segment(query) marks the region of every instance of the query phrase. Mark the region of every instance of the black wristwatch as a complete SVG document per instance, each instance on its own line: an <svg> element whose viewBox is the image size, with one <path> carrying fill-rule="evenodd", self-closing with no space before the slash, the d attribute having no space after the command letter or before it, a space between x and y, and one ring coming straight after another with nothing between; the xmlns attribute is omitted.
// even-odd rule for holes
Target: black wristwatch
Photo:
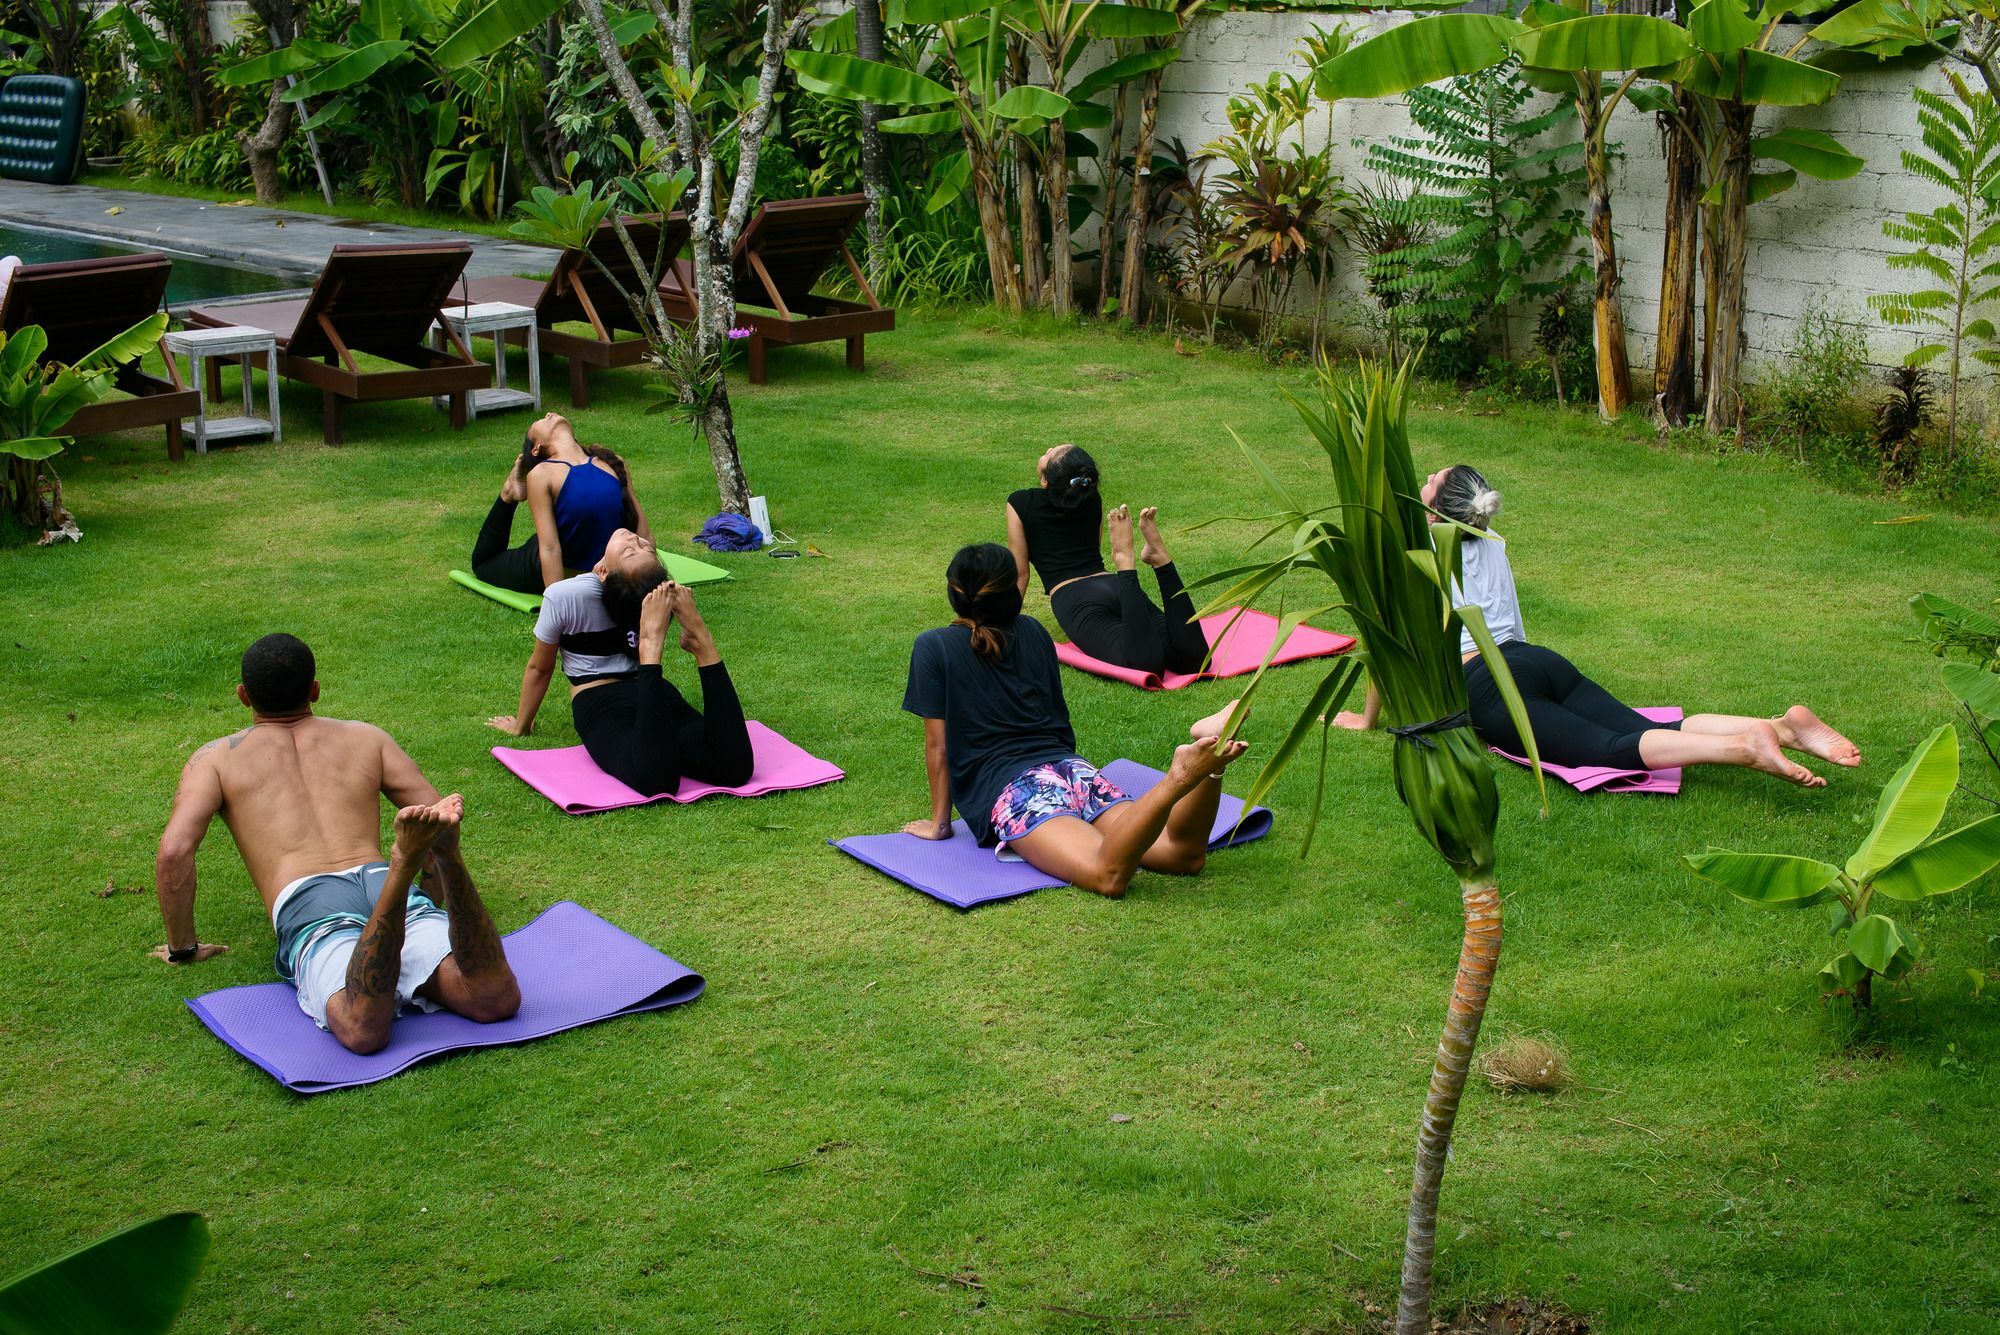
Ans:
<svg viewBox="0 0 2000 1335"><path fill-rule="evenodd" d="M199 951L199 943L182 949L176 949L169 947L166 958L170 964L181 964L192 962L196 957Z"/></svg>

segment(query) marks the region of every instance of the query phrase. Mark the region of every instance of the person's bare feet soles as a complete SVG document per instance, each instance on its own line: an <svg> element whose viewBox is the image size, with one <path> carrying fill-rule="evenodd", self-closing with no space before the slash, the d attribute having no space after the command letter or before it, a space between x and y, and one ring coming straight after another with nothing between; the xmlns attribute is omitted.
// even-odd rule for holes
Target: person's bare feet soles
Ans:
<svg viewBox="0 0 2000 1335"><path fill-rule="evenodd" d="M1749 767L1807 788L1821 788L1827 785L1827 780L1784 756L1777 729L1770 724L1760 723L1743 733L1742 739L1749 751Z"/></svg>
<svg viewBox="0 0 2000 1335"><path fill-rule="evenodd" d="M682 649L701 660L706 656L713 659L717 653L714 641L696 605L693 593L689 587L670 583L667 587L673 589L672 602L673 617L680 630L679 642Z"/></svg>
<svg viewBox="0 0 2000 1335"><path fill-rule="evenodd" d="M1844 767L1855 767L1861 763L1861 755L1854 743L1822 721L1812 710L1802 705L1794 705L1774 722L1780 743L1788 749L1798 750Z"/></svg>
<svg viewBox="0 0 2000 1335"><path fill-rule="evenodd" d="M1221 735L1232 713L1240 701L1232 700L1218 711L1195 722L1190 728L1190 736L1194 742L1212 742Z"/></svg>
<svg viewBox="0 0 2000 1335"><path fill-rule="evenodd" d="M499 495L502 501L517 504L526 499L526 476L531 463L524 454L516 458L501 486Z"/></svg>
<svg viewBox="0 0 2000 1335"><path fill-rule="evenodd" d="M1248 750L1248 743L1238 740L1218 744L1212 739L1188 743L1176 748L1169 772L1169 779L1191 789L1207 778L1218 777L1225 768Z"/></svg>
<svg viewBox="0 0 2000 1335"><path fill-rule="evenodd" d="M642 664L659 664L662 658L666 632L674 613L673 592L676 586L670 580L656 587L647 594L642 602L638 635L638 657Z"/></svg>
<svg viewBox="0 0 2000 1335"><path fill-rule="evenodd" d="M455 792L432 805L415 805L399 809L394 820L394 851L396 855L421 865L432 846L458 826L463 816L463 798Z"/></svg>
<svg viewBox="0 0 2000 1335"><path fill-rule="evenodd" d="M1134 570L1136 565L1133 541L1133 528L1128 505L1121 504L1105 514L1105 522L1113 559L1114 568L1121 571Z"/></svg>
<svg viewBox="0 0 2000 1335"><path fill-rule="evenodd" d="M1157 524L1157 507L1148 506L1142 509L1139 516L1139 530L1144 543L1137 557L1140 562L1155 568L1168 564L1172 561Z"/></svg>

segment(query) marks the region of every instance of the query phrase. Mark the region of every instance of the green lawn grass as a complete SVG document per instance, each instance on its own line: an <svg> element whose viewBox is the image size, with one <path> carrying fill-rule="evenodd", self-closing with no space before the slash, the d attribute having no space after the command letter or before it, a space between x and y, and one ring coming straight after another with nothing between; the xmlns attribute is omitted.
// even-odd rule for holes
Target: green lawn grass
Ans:
<svg viewBox="0 0 2000 1335"><path fill-rule="evenodd" d="M1275 837L1219 856L1192 882L1142 874L1122 903L1064 889L960 915L826 848L828 836L892 828L926 811L919 724L897 710L912 636L948 619L941 570L957 544L1003 536L1001 502L1050 442L1082 442L1104 462L1110 499L1159 504L1170 527L1264 508L1224 427L1234 427L1303 490L1327 484L1278 389L1302 377L1119 333L1024 334L976 314L907 322L850 375L836 345L771 354L772 385L733 387L747 468L782 528L829 559L720 558L738 578L700 594L751 714L847 768L845 783L774 798L563 817L493 762L484 718L513 708L530 620L449 584L521 435L518 412L454 434L427 404L356 407L343 449L318 444L314 396L289 385L287 438L167 464L157 435L82 441L61 461L82 545L0 550L0 749L9 759L0 968L0 1271L173 1208L207 1212L216 1246L184 1324L196 1331L1343 1330L1394 1294L1415 1122L1460 937L1457 890L1394 799L1382 737L1334 736L1319 838L1299 860L1311 765L1282 782ZM1991 1330L2000 1316L1992 1114L2000 1084L1994 988L1977 1000L1967 972L1993 969L1991 883L1909 914L1928 959L1866 1026L1817 998L1825 919L1762 914L1689 877L1676 857L1712 844L1844 857L1902 755L1948 714L1935 663L1906 642L1910 592L1992 598L1994 525L1946 516L1890 527L1896 503L1837 495L1765 460L1680 455L1570 412L1480 409L1440 393L1413 424L1420 466L1476 461L1502 489L1529 628L1633 702L1759 712L1807 699L1856 737L1868 761L1814 794L1735 770L1692 773L1680 798L1552 796L1545 820L1524 772L1501 775L1508 932L1487 1038L1540 1033L1567 1046L1582 1086L1553 1099L1469 1092L1444 1193L1438 1273L1442 1305L1527 1293L1591 1313L1605 1331ZM231 692L242 646L284 628L318 650L325 712L387 725L438 784L468 797L467 855L504 930L570 897L708 975L696 1004L422 1067L368 1089L297 1099L213 1039L180 1004L198 991L271 979L271 930L219 823L201 854L201 934L234 952L186 971L154 962L153 849L186 754L246 721ZM626 453L663 541L687 535L716 507L705 454L644 408L653 390L632 372L599 378L581 432ZM1158 696L1066 674L1083 751L1162 763L1188 721L1229 699L1226 683ZM1249 737L1267 748L1318 677L1299 667L1275 676ZM1231 563L1255 528L1222 524L1176 538L1191 575ZM559 698L545 708L538 744L575 741Z"/></svg>

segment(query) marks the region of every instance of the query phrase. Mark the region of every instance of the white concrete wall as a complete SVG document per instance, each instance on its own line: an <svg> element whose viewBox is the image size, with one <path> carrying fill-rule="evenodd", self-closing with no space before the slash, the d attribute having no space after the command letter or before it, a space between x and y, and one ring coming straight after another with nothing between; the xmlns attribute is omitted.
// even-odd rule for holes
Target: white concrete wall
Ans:
<svg viewBox="0 0 2000 1335"><path fill-rule="evenodd" d="M1752 361L1781 354L1810 295L1817 292L1866 331L1873 361L1892 364L1915 345L1908 331L1884 328L1865 307L1868 294L1901 290L1910 276L1890 273L1884 258L1895 247L1881 234L1882 219L1939 203L1935 189L1902 169L1899 154L1906 147L1921 147L1911 84L1946 88L1942 73L1934 69L1846 75L1833 99L1820 109L1769 109L1760 114L1760 129L1795 124L1829 132L1868 163L1860 175L1840 183L1802 178L1794 188L1751 209L1746 332ZM1159 133L1163 143L1178 135L1192 150L1226 132L1226 100L1274 70L1305 71L1295 46L1311 25L1332 26L1340 16L1292 12L1231 12L1201 16L1185 39L1182 57L1165 72ZM1658 311L1664 176L1661 138L1652 116L1622 107L1611 135L1625 155L1614 167L1614 212L1632 357L1650 366ZM1350 179L1368 180L1365 142L1412 130L1399 98L1337 105L1334 115L1335 164ZM1372 34L1402 21L1405 16L1374 14L1346 20ZM1309 148L1327 141L1323 107L1303 126ZM1343 266L1342 297L1359 299L1358 261Z"/></svg>

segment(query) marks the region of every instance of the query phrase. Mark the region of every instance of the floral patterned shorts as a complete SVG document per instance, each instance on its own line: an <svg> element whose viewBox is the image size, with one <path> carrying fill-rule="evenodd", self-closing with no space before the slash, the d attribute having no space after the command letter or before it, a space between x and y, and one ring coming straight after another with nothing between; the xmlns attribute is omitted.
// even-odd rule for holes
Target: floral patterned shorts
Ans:
<svg viewBox="0 0 2000 1335"><path fill-rule="evenodd" d="M1045 821L1060 816L1073 816L1092 823L1113 805L1136 800L1102 777L1097 768L1078 757L1029 768L1012 781L998 798L992 812L993 831L1002 845L1023 837Z"/></svg>

